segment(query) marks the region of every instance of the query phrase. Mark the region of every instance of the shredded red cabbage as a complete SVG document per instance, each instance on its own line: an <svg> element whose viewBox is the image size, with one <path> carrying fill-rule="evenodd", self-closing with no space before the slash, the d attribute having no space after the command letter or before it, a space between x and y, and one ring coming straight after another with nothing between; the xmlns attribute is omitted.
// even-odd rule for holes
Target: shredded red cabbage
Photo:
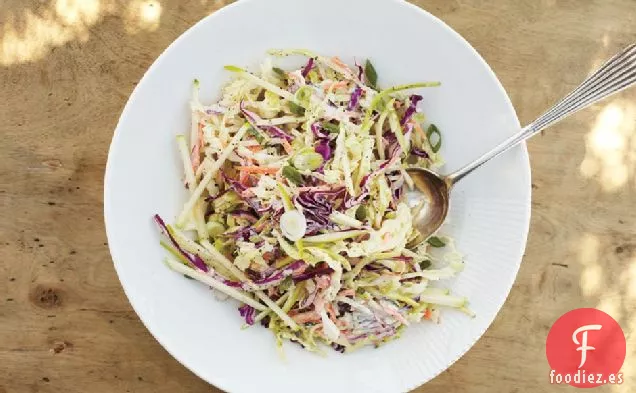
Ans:
<svg viewBox="0 0 636 393"><path fill-rule="evenodd" d="M211 202L215 200L220 197L228 191L226 190L224 190L213 196L212 195L208 196L203 200L206 202Z"/></svg>
<svg viewBox="0 0 636 393"><path fill-rule="evenodd" d="M314 65L314 59L310 57L307 63L303 69L301 74L305 79L309 73L312 69Z"/></svg>
<svg viewBox="0 0 636 393"><path fill-rule="evenodd" d="M318 143L314 150L322 156L324 161L323 165L331 158L332 152L330 145L330 136L322 132L322 128L320 123L316 122L311 125L311 130L315 137L318 141ZM320 169L319 171L321 174L322 172Z"/></svg>
<svg viewBox="0 0 636 393"><path fill-rule="evenodd" d="M239 182L229 177L221 170L221 176L223 177L225 184L229 185L230 189L234 190L245 203L257 213L256 216L260 218L260 214L270 209L268 208L263 208L258 200L244 196L244 192L248 189ZM219 194L215 199L227 191L227 190ZM208 201L208 199L205 200Z"/></svg>
<svg viewBox="0 0 636 393"><path fill-rule="evenodd" d="M238 181L229 177L222 171L220 171L220 173L224 181L225 182L230 185L230 186L236 193L240 194L248 188L243 185Z"/></svg>
<svg viewBox="0 0 636 393"><path fill-rule="evenodd" d="M198 255L190 253L182 249L174 238L170 233L162 218L158 214L154 214L154 219L160 228L161 232L168 238L176 249L194 266L200 270L201 270L207 273L209 269L205 263Z"/></svg>
<svg viewBox="0 0 636 393"><path fill-rule="evenodd" d="M411 154L424 158L429 158L429 156L427 152L423 150L416 147L412 147L411 150Z"/></svg>
<svg viewBox="0 0 636 393"><path fill-rule="evenodd" d="M247 324L249 325L253 325L254 323L254 318L255 310L254 308L246 304L240 307L239 308L239 312L241 317L244 317Z"/></svg>
<svg viewBox="0 0 636 393"><path fill-rule="evenodd" d="M272 136L282 138L288 141L292 141L294 139L293 136L292 136L288 134L280 128L276 126L266 126L268 127L264 127Z"/></svg>
<svg viewBox="0 0 636 393"><path fill-rule="evenodd" d="M389 131L384 134L383 135L384 144L385 148L385 152L386 156L391 157L394 153L396 149L400 147L399 143L397 140L397 138L394 133Z"/></svg>
<svg viewBox="0 0 636 393"><path fill-rule="evenodd" d="M386 176L392 193L394 207L397 206L398 201L400 200L403 194L403 190L405 182L404 177L401 172L398 171L392 174Z"/></svg>
<svg viewBox="0 0 636 393"><path fill-rule="evenodd" d="M392 166L400 158L401 150L398 144L391 152L390 159L383 162L377 169L366 175L362 179L360 184L361 188L366 188L368 184L374 177L383 172L387 168Z"/></svg>
<svg viewBox="0 0 636 393"><path fill-rule="evenodd" d="M292 276L294 282L296 283L308 280L317 276L322 275L330 274L334 272L334 270L329 267L321 267L323 268L318 268L310 270L298 275L294 276Z"/></svg>
<svg viewBox="0 0 636 393"><path fill-rule="evenodd" d="M250 211L244 210L236 210L230 213L233 217L244 219L251 223L254 223L259 219L253 215Z"/></svg>
<svg viewBox="0 0 636 393"><path fill-rule="evenodd" d="M352 342L359 341L368 337L368 334L364 333L365 334L360 334L355 336L349 337L348 338L349 341Z"/></svg>
<svg viewBox="0 0 636 393"><path fill-rule="evenodd" d="M320 123L316 122L311 125L311 130L314 135L317 139L329 139L329 136L321 131L322 129Z"/></svg>
<svg viewBox="0 0 636 393"><path fill-rule="evenodd" d="M369 194L369 184L373 179L388 168L395 164L395 163L400 157L401 153L401 149L396 141L395 147L390 150L390 159L385 161L375 170L363 177L360 183L361 193L356 197L352 197L347 193L344 204L345 208L350 208L360 204Z"/></svg>
<svg viewBox="0 0 636 393"><path fill-rule="evenodd" d="M410 104L400 122L400 125L404 125L412 116L416 111L416 107L419 101L420 101L424 98L420 95L411 95L410 98Z"/></svg>
<svg viewBox="0 0 636 393"><path fill-rule="evenodd" d="M401 255L399 256L394 257L391 259L404 261L406 262L409 262L413 260L413 258L408 256Z"/></svg>
<svg viewBox="0 0 636 393"><path fill-rule="evenodd" d="M235 238L235 240L240 240L247 241L253 236L257 235L257 234L253 227L249 226L242 226L244 227L239 227L235 230L231 232L226 232L220 236Z"/></svg>
<svg viewBox="0 0 636 393"><path fill-rule="evenodd" d="M356 64L355 64L358 70L358 78L361 82L362 81L363 73L363 67L356 62Z"/></svg>
<svg viewBox="0 0 636 393"><path fill-rule="evenodd" d="M229 280L214 272L213 276L226 285L232 287L237 288L241 288L246 290L249 289L248 287L241 282L237 281Z"/></svg>
<svg viewBox="0 0 636 393"><path fill-rule="evenodd" d="M351 98L348 105L347 110L351 111L351 110L355 109L361 96L362 92L362 91L361 87L357 86L354 90L351 96Z"/></svg>
<svg viewBox="0 0 636 393"><path fill-rule="evenodd" d="M256 129L263 129L268 132L271 136L282 138L288 141L294 140L292 136L288 134L280 128L276 126L267 126L261 127L256 124L263 120L255 113L251 111L247 110L244 101L241 101L239 106L241 111L247 120L250 125Z"/></svg>
<svg viewBox="0 0 636 393"><path fill-rule="evenodd" d="M369 189L368 187L364 187L361 191L360 195L356 197L352 197L347 193L345 200L344 207L346 208L350 208L354 206L360 205L364 199L368 196L369 196Z"/></svg>
<svg viewBox="0 0 636 393"><path fill-rule="evenodd" d="M255 128L258 128L255 124L260 118L257 114L251 111L247 110L244 101L241 101L239 106L241 111L244 115L250 124Z"/></svg>
<svg viewBox="0 0 636 393"><path fill-rule="evenodd" d="M330 143L328 139L321 139L317 145L314 150L318 153L323 157L324 162L326 162L330 159L332 155L332 151L330 145Z"/></svg>
<svg viewBox="0 0 636 393"><path fill-rule="evenodd" d="M328 217L333 212L333 205L324 195L314 191L305 191L299 193L295 200L300 205L303 207L303 213L307 222L307 234L311 235L316 233L321 229L325 228L330 222Z"/></svg>

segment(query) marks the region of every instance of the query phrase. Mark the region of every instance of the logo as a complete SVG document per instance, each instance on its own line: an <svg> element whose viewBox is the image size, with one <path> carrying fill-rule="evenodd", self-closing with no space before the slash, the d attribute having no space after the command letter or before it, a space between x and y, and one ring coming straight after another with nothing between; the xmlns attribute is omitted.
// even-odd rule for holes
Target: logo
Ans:
<svg viewBox="0 0 636 393"><path fill-rule="evenodd" d="M557 320L549 331L546 343L546 355L551 368L550 375L550 383L560 384L565 383L576 387L585 388L594 387L606 384L619 384L623 382L623 376L620 372L626 353L626 342L624 334L619 324L609 315L599 310L591 308L581 308L566 313Z"/></svg>

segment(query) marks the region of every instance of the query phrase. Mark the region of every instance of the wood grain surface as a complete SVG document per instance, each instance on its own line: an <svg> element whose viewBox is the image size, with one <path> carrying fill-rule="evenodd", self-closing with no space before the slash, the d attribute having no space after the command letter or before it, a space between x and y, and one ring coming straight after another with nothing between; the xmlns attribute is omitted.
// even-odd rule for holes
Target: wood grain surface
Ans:
<svg viewBox="0 0 636 393"><path fill-rule="evenodd" d="M0 0L0 8L0 298L0 393L47 392L208 392L216 390L180 365L150 336L130 306L117 279L108 251L102 216L103 176L109 143L119 115L131 91L155 58L179 35L204 16L225 5L226 0ZM532 222L526 254L517 281L503 309L487 333L460 361L416 392L574 392L574 387L549 385L544 343L549 327L562 313L578 307L597 307L611 314L623 327L628 343L624 385L598 387L599 392L632 392L636 390L636 104L635 88L575 116L529 142L533 176ZM522 123L530 121L585 77L601 61L636 39L636 2L632 0L537 0L533 1L421 0L414 2L444 20L466 38L490 64L509 93Z"/></svg>

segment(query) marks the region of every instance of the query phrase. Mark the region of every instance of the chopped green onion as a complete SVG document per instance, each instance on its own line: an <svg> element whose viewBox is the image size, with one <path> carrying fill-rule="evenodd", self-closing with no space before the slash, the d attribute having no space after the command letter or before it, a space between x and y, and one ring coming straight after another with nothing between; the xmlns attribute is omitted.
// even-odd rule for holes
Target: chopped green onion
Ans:
<svg viewBox="0 0 636 393"><path fill-rule="evenodd" d="M321 154L317 153L311 148L307 148L302 150L292 158L292 163L294 167L300 170L309 170L313 171L321 167L324 160Z"/></svg>
<svg viewBox="0 0 636 393"><path fill-rule="evenodd" d="M262 134L258 132L255 128L250 126L250 127L247 132L247 134L253 137L258 143L262 145L264 143L265 139Z"/></svg>
<svg viewBox="0 0 636 393"><path fill-rule="evenodd" d="M366 83L373 88L377 90L377 82L378 78L377 73L373 65L370 60L366 60L364 72L365 70Z"/></svg>
<svg viewBox="0 0 636 393"><path fill-rule="evenodd" d="M339 133L340 129L340 126L332 123L330 122L323 122L321 125L322 128L326 130L330 133Z"/></svg>
<svg viewBox="0 0 636 393"><path fill-rule="evenodd" d="M303 214L297 210L291 210L286 212L280 217L279 221L281 230L284 236L288 239L292 241L296 241L301 239L305 235L307 227L307 223L305 218Z"/></svg>
<svg viewBox="0 0 636 393"><path fill-rule="evenodd" d="M237 66L231 65L228 65L224 66L224 69L231 72L235 72L239 73L246 72L245 70Z"/></svg>
<svg viewBox="0 0 636 393"><path fill-rule="evenodd" d="M311 99L312 93L312 88L308 86L302 86L296 91L295 96L296 100L304 107L308 107Z"/></svg>
<svg viewBox="0 0 636 393"><path fill-rule="evenodd" d="M310 83L315 84L319 84L320 82L320 78L318 73L314 70L313 70L309 72L308 77Z"/></svg>
<svg viewBox="0 0 636 393"><path fill-rule="evenodd" d="M366 206L366 205L361 204L357 209L355 213L356 220L357 219L361 221L365 221L367 219L368 215L368 210Z"/></svg>
<svg viewBox="0 0 636 393"><path fill-rule="evenodd" d="M441 147L442 141L442 137L440 132L438 128L433 124L431 124L428 128L426 134L430 144L431 144L431 148L434 153L437 153ZM436 134L436 141L434 142L432 138L434 134L435 136Z"/></svg>
<svg viewBox="0 0 636 393"><path fill-rule="evenodd" d="M273 67L272 69L277 75L283 79L287 79L287 73L283 70L282 69L277 67Z"/></svg>
<svg viewBox="0 0 636 393"><path fill-rule="evenodd" d="M298 116L304 116L305 114L305 108L304 108L301 106L292 101L289 101L288 104L290 111L294 114Z"/></svg>
<svg viewBox="0 0 636 393"><path fill-rule="evenodd" d="M206 227L208 234L213 237L221 234L225 232L226 228L221 223L214 221L211 221L207 222Z"/></svg>
<svg viewBox="0 0 636 393"><path fill-rule="evenodd" d="M283 166L282 175L295 185L299 185L303 183L302 175L301 174L298 170L293 167L289 165L288 165L284 167Z"/></svg>
<svg viewBox="0 0 636 393"><path fill-rule="evenodd" d="M293 282L293 280L291 276L287 276L279 285L279 289L278 287L279 292L287 291L291 286Z"/></svg>
<svg viewBox="0 0 636 393"><path fill-rule="evenodd" d="M213 207L215 212L231 212L236 206L242 202L242 200L238 194L234 191L230 190L219 197L212 202Z"/></svg>
<svg viewBox="0 0 636 393"><path fill-rule="evenodd" d="M447 244L438 237L434 236L433 236L427 239L427 243L434 247L438 248L443 247Z"/></svg>
<svg viewBox="0 0 636 393"><path fill-rule="evenodd" d="M429 260L425 260L419 263L421 269L423 270L428 269L431 265L431 261Z"/></svg>

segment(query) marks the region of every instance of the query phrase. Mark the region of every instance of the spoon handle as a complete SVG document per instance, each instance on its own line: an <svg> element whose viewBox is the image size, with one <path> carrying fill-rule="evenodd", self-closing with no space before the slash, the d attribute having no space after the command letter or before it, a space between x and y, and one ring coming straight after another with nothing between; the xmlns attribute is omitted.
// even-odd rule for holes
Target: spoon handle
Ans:
<svg viewBox="0 0 636 393"><path fill-rule="evenodd" d="M636 43L629 46L613 57L585 80L579 86L533 122L524 127L520 131L474 161L446 177L448 183L452 185L488 161L568 116L634 84L636 80Z"/></svg>

